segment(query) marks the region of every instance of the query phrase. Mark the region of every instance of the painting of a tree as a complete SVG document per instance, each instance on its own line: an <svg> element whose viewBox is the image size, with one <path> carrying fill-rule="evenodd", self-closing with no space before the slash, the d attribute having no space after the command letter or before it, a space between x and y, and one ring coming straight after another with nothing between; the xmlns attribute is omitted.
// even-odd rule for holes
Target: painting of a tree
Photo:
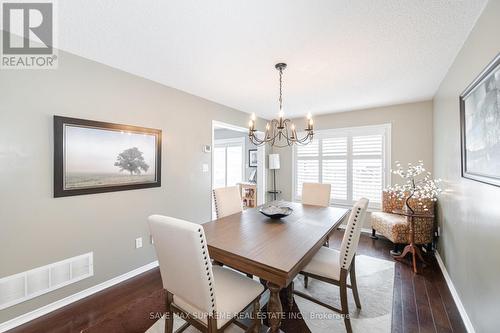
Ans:
<svg viewBox="0 0 500 333"><path fill-rule="evenodd" d="M142 153L137 147L133 147L125 150L118 155L116 161L113 165L120 168L120 172L124 171L128 171L132 175L141 175L141 170L144 172L148 172L149 166L145 161Z"/></svg>
<svg viewBox="0 0 500 333"><path fill-rule="evenodd" d="M89 120L54 116L54 169L54 196L56 197L148 188L161 186L161 130Z"/></svg>
<svg viewBox="0 0 500 333"><path fill-rule="evenodd" d="M476 180L495 185L500 186L500 54L460 97L461 104L462 150L462 175L467 178Z"/></svg>

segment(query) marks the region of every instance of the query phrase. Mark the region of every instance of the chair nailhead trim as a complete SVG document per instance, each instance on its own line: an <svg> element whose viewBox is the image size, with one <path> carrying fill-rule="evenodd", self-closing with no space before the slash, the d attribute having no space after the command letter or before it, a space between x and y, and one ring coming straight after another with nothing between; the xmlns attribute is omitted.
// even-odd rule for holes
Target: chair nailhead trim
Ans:
<svg viewBox="0 0 500 333"><path fill-rule="evenodd" d="M219 208L217 202L217 197L215 193L215 190L213 190L214 204L216 213L216 217L219 218Z"/></svg>
<svg viewBox="0 0 500 333"><path fill-rule="evenodd" d="M211 312L215 311L215 302L214 295L209 267L209 262L205 247L202 230L202 228L198 228L199 235L200 239L201 238L200 242L202 251L202 255L204 256L204 265L205 263L207 277L208 285L209 290L211 299L211 305L212 309L210 309Z"/></svg>
<svg viewBox="0 0 500 333"><path fill-rule="evenodd" d="M350 253L350 249L354 234L355 228L360 216L361 211L362 211L361 207L356 207L354 214L354 216L351 227L347 230L345 231L350 231L346 234L348 235L347 242L343 259L343 268L347 269L347 259Z"/></svg>

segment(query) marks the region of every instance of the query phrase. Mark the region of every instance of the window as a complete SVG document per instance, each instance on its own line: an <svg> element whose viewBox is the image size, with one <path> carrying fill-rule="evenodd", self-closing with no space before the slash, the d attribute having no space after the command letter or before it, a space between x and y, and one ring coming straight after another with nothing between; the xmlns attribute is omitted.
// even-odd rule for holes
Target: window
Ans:
<svg viewBox="0 0 500 333"><path fill-rule="evenodd" d="M314 141L307 145L294 147L294 196L297 201L301 199L303 182L318 182L331 184L331 198L332 204L341 205L351 205L362 196L370 199L370 207L378 209L381 205L381 194L383 189L390 183L390 124L383 125L316 131Z"/></svg>
<svg viewBox="0 0 500 333"><path fill-rule="evenodd" d="M230 186L235 186L237 183L242 182L244 173L244 138L236 138L234 139L229 139L215 140L214 152L213 157L214 158L213 165L213 188L216 188Z"/></svg>

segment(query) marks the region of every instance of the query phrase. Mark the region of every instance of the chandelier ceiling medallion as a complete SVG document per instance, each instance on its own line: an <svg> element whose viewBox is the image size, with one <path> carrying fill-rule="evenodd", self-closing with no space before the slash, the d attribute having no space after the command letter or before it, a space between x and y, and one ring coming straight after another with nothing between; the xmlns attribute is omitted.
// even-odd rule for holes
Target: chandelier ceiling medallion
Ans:
<svg viewBox="0 0 500 333"><path fill-rule="evenodd" d="M274 66L279 72L279 81L280 85L279 96L279 110L278 119L273 119L266 124L266 129L263 137L259 138L256 134L255 124L256 120L255 114L252 114L249 124L249 137L252 143L258 146L268 143L272 146L280 148L295 145L293 144L305 145L311 142L313 138L313 120L310 113L308 113L306 123L305 134L302 138L298 138L295 125L290 119L284 119L283 103L282 98L282 81L283 71L288 66L284 63L279 63Z"/></svg>

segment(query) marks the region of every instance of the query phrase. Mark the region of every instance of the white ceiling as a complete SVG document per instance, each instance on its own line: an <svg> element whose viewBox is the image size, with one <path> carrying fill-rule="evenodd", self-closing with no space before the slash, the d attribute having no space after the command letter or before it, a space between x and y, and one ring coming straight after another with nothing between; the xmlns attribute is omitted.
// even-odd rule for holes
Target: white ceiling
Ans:
<svg viewBox="0 0 500 333"><path fill-rule="evenodd" d="M277 116L278 76L273 64L282 61L289 63L284 78L284 94L285 112L287 116L304 116L308 110L315 114L326 113L430 99L434 94L484 6L487 0L289 0L221 0L213 1L179 0L175 1L99 0L59 0L59 48L225 105L268 118Z"/></svg>

